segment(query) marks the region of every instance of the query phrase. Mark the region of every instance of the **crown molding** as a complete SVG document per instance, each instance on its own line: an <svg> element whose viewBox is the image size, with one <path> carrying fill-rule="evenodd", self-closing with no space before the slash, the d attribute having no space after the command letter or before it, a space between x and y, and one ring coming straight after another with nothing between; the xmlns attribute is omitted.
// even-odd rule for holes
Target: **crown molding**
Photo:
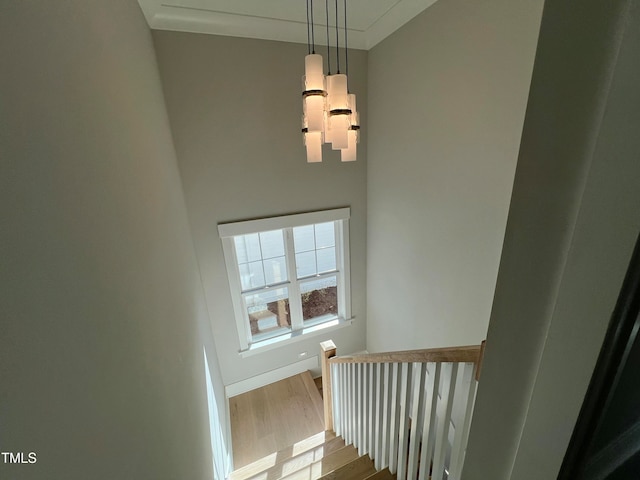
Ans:
<svg viewBox="0 0 640 480"><path fill-rule="evenodd" d="M306 22L288 18L278 18L258 14L252 15L248 9L241 13L222 11L201 7L196 1L193 6L187 5L184 1L180 4L173 4L166 0L138 0L150 28L154 29L241 37L307 44L307 33ZM349 48L368 50L437 1L435 0L396 0L391 6L375 12L369 24L363 27L355 28L350 25L348 30ZM326 38L322 34L316 40L316 45L326 45ZM316 21L316 25L322 32L326 24Z"/></svg>

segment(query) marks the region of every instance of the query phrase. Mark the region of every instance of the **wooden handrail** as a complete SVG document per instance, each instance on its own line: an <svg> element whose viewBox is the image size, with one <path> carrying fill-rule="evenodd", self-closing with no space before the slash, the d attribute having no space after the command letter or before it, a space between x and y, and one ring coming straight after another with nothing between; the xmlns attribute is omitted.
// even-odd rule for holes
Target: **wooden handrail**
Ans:
<svg viewBox="0 0 640 480"><path fill-rule="evenodd" d="M481 347L478 359L476 366L476 370L475 377L476 381L479 381L483 362L486 344L486 340L482 340Z"/></svg>
<svg viewBox="0 0 640 480"><path fill-rule="evenodd" d="M402 363L447 362L479 363L482 349L480 345L452 347L400 351L366 354L358 354L346 356L336 356L328 359L330 364L349 363L391 363L398 362Z"/></svg>

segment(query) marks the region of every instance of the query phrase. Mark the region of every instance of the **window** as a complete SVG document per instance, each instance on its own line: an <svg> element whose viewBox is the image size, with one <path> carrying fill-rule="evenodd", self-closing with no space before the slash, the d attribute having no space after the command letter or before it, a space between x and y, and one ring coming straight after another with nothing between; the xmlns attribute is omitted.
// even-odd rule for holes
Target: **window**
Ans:
<svg viewBox="0 0 640 480"><path fill-rule="evenodd" d="M337 209L219 225L218 229L222 242L241 348L245 351L321 329L350 319L350 293L348 224L350 208Z"/></svg>

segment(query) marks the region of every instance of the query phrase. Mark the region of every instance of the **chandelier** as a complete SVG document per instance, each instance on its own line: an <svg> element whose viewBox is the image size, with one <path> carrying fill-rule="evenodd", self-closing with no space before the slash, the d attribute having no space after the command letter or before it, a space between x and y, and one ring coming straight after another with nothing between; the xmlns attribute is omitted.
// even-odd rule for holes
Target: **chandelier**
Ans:
<svg viewBox="0 0 640 480"><path fill-rule="evenodd" d="M328 75L324 76L323 56L315 53L315 37L313 0L307 0L307 17L308 53L305 58L305 74L303 78L303 90L302 94L303 104L302 130L308 163L322 162L322 144L331 144L333 150L340 150L342 162L355 161L359 139L359 117L356 107L356 96L348 91L348 52L346 6L346 0L343 0L344 40L344 59L345 73L340 72L340 48L338 0L335 0L335 37L336 41L335 54L337 69L335 74L331 73L331 53L329 33L329 13L328 0L325 0L327 52Z"/></svg>

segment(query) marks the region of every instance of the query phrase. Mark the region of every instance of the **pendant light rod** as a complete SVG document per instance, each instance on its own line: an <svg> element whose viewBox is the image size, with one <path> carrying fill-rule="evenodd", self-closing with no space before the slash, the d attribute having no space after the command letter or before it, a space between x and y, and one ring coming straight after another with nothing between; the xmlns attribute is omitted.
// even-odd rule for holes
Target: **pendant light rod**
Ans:
<svg viewBox="0 0 640 480"><path fill-rule="evenodd" d="M311 10L311 16L310 14L311 22L311 35L312 53L315 54L315 48L314 27L314 17L313 0L310 0Z"/></svg>
<svg viewBox="0 0 640 480"><path fill-rule="evenodd" d="M308 54L311 54L310 30L310 19L309 4L310 0L306 0L306 12L307 18L306 16L307 24L307 38Z"/></svg>
<svg viewBox="0 0 640 480"><path fill-rule="evenodd" d="M339 47L339 31L338 24L339 26L338 17L338 0L335 0L335 15L336 37L336 47L337 69L337 73L340 74L340 68Z"/></svg>
<svg viewBox="0 0 640 480"><path fill-rule="evenodd" d="M347 83L348 81L349 70L348 67L348 45L347 22L347 13L346 0L343 1L344 5L344 33L345 41L344 39L345 61L345 72L347 76Z"/></svg>
<svg viewBox="0 0 640 480"><path fill-rule="evenodd" d="M331 73L330 50L329 26L329 24L328 0L325 0L326 23L326 28L327 50L328 73L329 76Z"/></svg>

